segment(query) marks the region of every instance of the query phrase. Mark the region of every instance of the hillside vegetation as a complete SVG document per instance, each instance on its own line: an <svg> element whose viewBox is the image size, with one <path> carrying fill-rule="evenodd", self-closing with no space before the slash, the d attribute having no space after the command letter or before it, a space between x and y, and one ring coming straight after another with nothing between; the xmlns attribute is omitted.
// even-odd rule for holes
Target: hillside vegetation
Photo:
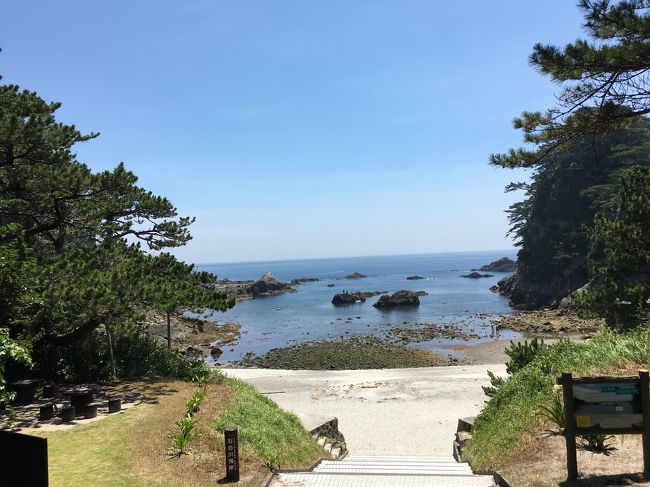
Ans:
<svg viewBox="0 0 650 487"><path fill-rule="evenodd" d="M498 469L517 456L522 448L525 431L534 429L535 424L540 421L542 407L551 407L554 399L553 385L562 372L572 372L575 376L595 374L617 374L647 368L650 363L650 329L644 328L626 333L607 331L584 343L578 343L565 339L541 350L532 362L517 372L498 389L476 420L472 440L466 453L473 466L480 469Z"/></svg>

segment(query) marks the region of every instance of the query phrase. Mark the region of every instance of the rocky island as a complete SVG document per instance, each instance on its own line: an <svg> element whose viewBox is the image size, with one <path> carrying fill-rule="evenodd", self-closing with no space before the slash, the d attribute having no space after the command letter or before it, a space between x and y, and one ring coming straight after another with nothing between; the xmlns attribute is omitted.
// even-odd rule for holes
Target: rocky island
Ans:
<svg viewBox="0 0 650 487"><path fill-rule="evenodd" d="M381 308L390 308L408 306L419 306L420 302L417 293L409 290L399 290L391 295L385 294L381 296L377 302L373 304L374 307Z"/></svg>
<svg viewBox="0 0 650 487"><path fill-rule="evenodd" d="M500 259L489 264L485 265L478 269L472 269L472 271L495 272L515 272L517 265L517 263L508 257L504 257Z"/></svg>
<svg viewBox="0 0 650 487"><path fill-rule="evenodd" d="M493 275L491 274L482 274L478 272L472 272L466 275L461 275L460 277L473 279L482 278L486 278L493 277Z"/></svg>
<svg viewBox="0 0 650 487"><path fill-rule="evenodd" d="M295 278L290 281L291 286L292 285L296 285L304 283L312 282L316 282L320 281L320 279L311 277L301 277L299 278Z"/></svg>
<svg viewBox="0 0 650 487"><path fill-rule="evenodd" d="M344 279L358 279L367 278L368 276L364 274L358 272L354 272L344 277Z"/></svg>
<svg viewBox="0 0 650 487"><path fill-rule="evenodd" d="M261 296L271 296L286 292L295 292L295 289L288 283L280 281L269 272L262 275L258 280L240 280L238 281L226 279L220 280L212 284L206 286L217 291L225 291L228 295L233 297L238 300L250 299Z"/></svg>
<svg viewBox="0 0 650 487"><path fill-rule="evenodd" d="M331 301L333 305L346 305L353 304L357 302L364 302L369 297L382 294L386 294L386 291L368 291L366 292L361 291L352 293L346 292L336 294Z"/></svg>

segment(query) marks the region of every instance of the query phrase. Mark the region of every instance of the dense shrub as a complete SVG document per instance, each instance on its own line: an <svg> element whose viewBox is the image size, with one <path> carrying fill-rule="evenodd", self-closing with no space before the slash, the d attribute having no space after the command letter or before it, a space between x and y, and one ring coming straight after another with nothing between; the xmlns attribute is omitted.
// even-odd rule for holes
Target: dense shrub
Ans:
<svg viewBox="0 0 650 487"><path fill-rule="evenodd" d="M111 329L117 377L121 379L132 379L157 377L190 380L196 377L205 375L205 365L203 361L186 357L174 350L170 350L162 343L153 337L140 325L125 325ZM72 346L64 347L51 347L46 344L34 352L37 368L36 372L41 377L66 381L87 381L106 380L112 377L112 369L106 332L98 329Z"/></svg>

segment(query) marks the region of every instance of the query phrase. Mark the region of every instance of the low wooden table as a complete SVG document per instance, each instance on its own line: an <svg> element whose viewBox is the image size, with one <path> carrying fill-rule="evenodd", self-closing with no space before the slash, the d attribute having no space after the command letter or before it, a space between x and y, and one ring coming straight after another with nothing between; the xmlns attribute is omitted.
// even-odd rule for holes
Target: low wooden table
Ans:
<svg viewBox="0 0 650 487"><path fill-rule="evenodd" d="M25 405L34 403L35 401L36 390L40 382L39 380L29 379L26 379L18 381L9 384L9 389L17 393L13 402L17 405Z"/></svg>

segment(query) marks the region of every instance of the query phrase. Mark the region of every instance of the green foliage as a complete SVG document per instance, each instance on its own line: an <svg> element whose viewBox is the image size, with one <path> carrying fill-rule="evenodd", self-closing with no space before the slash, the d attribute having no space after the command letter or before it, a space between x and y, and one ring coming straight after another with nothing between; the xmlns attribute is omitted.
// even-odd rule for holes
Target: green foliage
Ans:
<svg viewBox="0 0 650 487"><path fill-rule="evenodd" d="M615 436L601 433L600 434L584 435L580 435L579 437L582 442L582 447L587 450L592 452L597 453L607 454L613 450L611 443Z"/></svg>
<svg viewBox="0 0 650 487"><path fill-rule="evenodd" d="M151 372L184 368L183 361L161 351L137 330L130 334L127 330L139 321L144 310L153 307L170 313L180 308L226 310L234 305L234 300L209 288L216 276L198 272L166 253L155 255L145 253L139 246L143 242L149 249L158 250L183 245L191 238L188 228L194 219L179 216L170 201L137 186L137 177L120 164L113 170L96 173L78 160L73 152L75 144L95 138L98 134L83 135L73 126L56 122L55 113L61 104L44 102L35 92L22 91L15 85L0 85L0 326L10 327L10 337L30 342L40 371L60 376L79 377L93 373L101 377L106 361L104 340L98 330L111 329L117 336L117 349L121 339L161 360L163 367L152 367L148 356L142 356L143 366L129 363L133 368L121 369L121 373L131 376L131 370ZM118 363L134 362L129 349L116 352Z"/></svg>
<svg viewBox="0 0 650 487"><path fill-rule="evenodd" d="M173 443L173 453L179 457L183 454L188 454L187 448L194 435L194 429L198 421L189 414L188 414L174 424L177 426L178 430L171 430L168 435Z"/></svg>
<svg viewBox="0 0 650 487"><path fill-rule="evenodd" d="M539 415L546 420L555 424L559 432L565 428L565 417L563 400L561 396L561 391L557 390L552 395L549 404L542 405L539 409Z"/></svg>
<svg viewBox="0 0 650 487"><path fill-rule="evenodd" d="M507 154L491 155L491 163L505 167L531 167L558 149L562 150L568 142L577 137L614 131L626 127L630 121L650 112L650 87L646 73L650 65L650 59L647 55L647 45L650 29L650 3L646 0L635 0L615 2L604 0L581 0L579 6L584 13L587 32L593 41L578 40L561 48L555 46L535 44L529 61L542 73L562 86L562 91L557 95L558 105L544 112L525 112L514 121L515 128L522 130L525 142L541 146L543 150L511 149Z"/></svg>
<svg viewBox="0 0 650 487"><path fill-rule="evenodd" d="M186 404L186 411L189 416L193 415L198 412L203 401L207 395L208 391L207 386L203 385L201 388L194 392Z"/></svg>
<svg viewBox="0 0 650 487"><path fill-rule="evenodd" d="M578 343L563 339L543 349L534 360L509 379L496 393L477 418L473 430L473 438L467 450L467 454L476 468L482 469L498 467L512 453L516 451L524 434L539 417L542 406L551 407L554 400L554 382L564 372L570 371L575 374L588 374L594 371L600 373L608 368L619 368L635 364L642 366L650 362L650 328L646 327L626 333L607 331L584 343Z"/></svg>
<svg viewBox="0 0 650 487"><path fill-rule="evenodd" d="M522 343L515 343L511 341L509 346L504 349L505 353L511 358L506 364L506 370L509 375L513 375L534 360L537 355L549 345L544 344L544 341L535 338L528 342L527 340Z"/></svg>
<svg viewBox="0 0 650 487"><path fill-rule="evenodd" d="M509 346L504 349L505 353L511 358L506 364L506 371L510 377L530 363L543 349L547 347L542 340L535 338L531 342L525 341L522 343L515 343L511 340ZM490 381L491 386L482 386L483 391L487 397L491 398L495 396L499 389L506 383L507 379L497 376L492 371L487 371Z"/></svg>
<svg viewBox="0 0 650 487"><path fill-rule="evenodd" d="M488 370L487 373L489 377L491 386L482 386L483 391L485 395L489 398L491 398L495 396L499 388L505 385L506 379L495 375L494 373Z"/></svg>
<svg viewBox="0 0 650 487"><path fill-rule="evenodd" d="M22 363L31 367L32 361L28 349L10 338L8 329L0 326L0 403L7 407L13 419L15 413L11 405L15 394L6 390L6 378L5 371L6 365L9 360Z"/></svg>
<svg viewBox="0 0 650 487"><path fill-rule="evenodd" d="M184 380L191 380L195 377L205 377L208 381L213 375L203 361L197 358L189 358L174 350L169 349L146 331L142 325L127 323L111 327L117 374L121 379L154 378L174 378ZM108 341L104 330L98 329L70 345L56 345L45 342L39 345L35 372L42 377L49 377L60 381L83 382L95 380L109 380L112 375L111 365L109 360Z"/></svg>
<svg viewBox="0 0 650 487"><path fill-rule="evenodd" d="M615 201L613 210L607 213L601 213L596 216L594 226L589 235L594 245L591 255L591 265L595 278L588 290L577 297L587 308L605 316L608 326L616 328L630 328L642 325L650 320L650 168L636 167L624 173L621 179L621 187Z"/></svg>
<svg viewBox="0 0 650 487"><path fill-rule="evenodd" d="M650 166L650 148L648 144L648 121L642 116L650 113L650 86L647 74L650 62L646 54L650 21L650 4L645 0L615 2L583 0L578 4L585 16L585 26L593 42L579 40L562 48L536 44L530 59L531 63L562 86L557 105L545 112L525 112L514 120L514 127L522 131L525 147L490 156L490 163L505 168L529 168L534 170L531 183L510 185L506 190L525 189L525 200L514 204L508 210L512 232L519 247L517 277L509 287L510 298L515 304L533 308L554 304L586 283L590 277L587 259L589 248L588 230L592 227L595 214L609 208L618 186L618 176L634 164Z"/></svg>
<svg viewBox="0 0 650 487"><path fill-rule="evenodd" d="M625 130L597 136L576 138L562 151L556 151L535 167L530 184L516 187L525 189L525 198L511 206L508 212L511 225L510 232L519 247L517 272L518 282L510 295L514 303L536 307L549 305L576 290L590 280L587 259L590 247L588 232L592 225L596 213L610 207L620 185L620 174L635 164L650 166L650 122L642 120Z"/></svg>

